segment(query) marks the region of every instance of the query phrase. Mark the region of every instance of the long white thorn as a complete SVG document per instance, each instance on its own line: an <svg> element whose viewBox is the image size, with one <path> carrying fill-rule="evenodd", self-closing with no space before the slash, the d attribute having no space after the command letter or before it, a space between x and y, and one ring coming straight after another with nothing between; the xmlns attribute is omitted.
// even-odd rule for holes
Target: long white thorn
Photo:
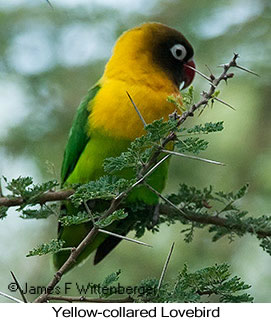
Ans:
<svg viewBox="0 0 271 323"><path fill-rule="evenodd" d="M188 155L181 153L173 151L171 151L163 149L162 152L164 152L168 154L174 155L186 158L193 159L209 163L222 166L225 166L225 164L217 161L212 160L199 157L198 156Z"/></svg>
<svg viewBox="0 0 271 323"><path fill-rule="evenodd" d="M152 246L144 242L139 241L131 238L129 238L125 236L120 235L106 230L100 229L98 229L98 231L115 237L126 240L132 242L145 246L149 247L153 247Z"/></svg>

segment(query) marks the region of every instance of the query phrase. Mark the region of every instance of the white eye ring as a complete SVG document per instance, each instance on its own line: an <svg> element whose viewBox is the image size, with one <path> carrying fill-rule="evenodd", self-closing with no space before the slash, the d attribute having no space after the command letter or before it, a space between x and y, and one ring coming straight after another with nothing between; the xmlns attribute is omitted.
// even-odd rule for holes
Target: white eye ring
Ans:
<svg viewBox="0 0 271 323"><path fill-rule="evenodd" d="M182 60L186 57L187 53L186 49L183 45L179 44L175 44L170 50L175 59Z"/></svg>

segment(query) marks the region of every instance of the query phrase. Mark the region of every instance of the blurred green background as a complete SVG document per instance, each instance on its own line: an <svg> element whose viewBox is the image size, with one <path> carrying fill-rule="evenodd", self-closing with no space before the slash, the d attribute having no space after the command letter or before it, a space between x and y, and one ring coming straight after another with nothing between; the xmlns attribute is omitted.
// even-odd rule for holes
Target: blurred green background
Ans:
<svg viewBox="0 0 271 323"><path fill-rule="evenodd" d="M76 108L88 89L102 75L104 65L110 55L113 44L122 31L146 21L158 21L174 27L183 32L193 45L197 67L208 74L205 64L211 67L214 73L219 73L217 66L230 60L234 51L240 54L240 64L256 71L261 77L256 77L238 70L234 79L221 86L221 98L235 106L236 112L218 103L186 124L198 124L207 121L225 121L225 129L221 134L209 135L210 147L202 156L225 162L227 167L220 167L199 162L177 158L172 160L167 192L172 192L180 182L203 187L212 184L219 190L236 190L245 183L250 183L249 194L239 203L253 215L271 214L271 140L270 77L271 29L270 18L271 4L269 0L233 0L229 1L201 0L148 0L118 0L51 0L53 9L43 0L0 0L0 174L9 178L31 175L37 183L59 176L63 153L68 134ZM233 273L252 285L251 292L257 302L271 302L271 259L259 246L255 238L248 236L230 243L226 237L213 244L207 231L197 231L191 244L184 243L180 224L171 227L163 226L158 234L147 234L141 239L155 247L146 248L123 241L99 266L93 267L91 260L65 276L60 286L67 282L99 282L108 274L121 268L122 272L120 281L122 285L134 285L146 277L159 277L171 243L175 240L176 246L165 278L171 280L186 262L192 271L216 263L229 262ZM53 273L50 256L25 258L28 251L38 244L48 241L56 236L57 219L52 216L47 220L22 220L14 210L9 210L9 216L0 223L0 290L9 293L7 286L11 281L10 270L14 271L22 285L46 286ZM201 91L208 88L208 84L197 75L194 85L198 98ZM69 295L78 294L73 284ZM27 295L31 301L36 295ZM1 303L7 299L0 298Z"/></svg>

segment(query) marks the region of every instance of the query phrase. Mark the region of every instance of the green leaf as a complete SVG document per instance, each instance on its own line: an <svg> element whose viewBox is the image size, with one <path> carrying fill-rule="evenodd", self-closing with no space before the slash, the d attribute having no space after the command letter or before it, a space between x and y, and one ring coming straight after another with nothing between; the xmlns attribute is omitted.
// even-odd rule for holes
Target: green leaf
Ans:
<svg viewBox="0 0 271 323"><path fill-rule="evenodd" d="M29 252L26 256L26 257L35 256L41 256L50 253L55 253L62 249L65 242L62 240L53 239L48 243L44 243L42 244L30 251Z"/></svg>
<svg viewBox="0 0 271 323"><path fill-rule="evenodd" d="M23 219L45 219L49 217L52 213L52 210L51 210L47 208L41 208L37 210L31 209L22 210L22 215L19 216Z"/></svg>
<svg viewBox="0 0 271 323"><path fill-rule="evenodd" d="M186 207L187 207L192 210L193 208L195 211L204 207L208 201L213 199L213 187L211 186L201 189L197 189L197 188L193 186L189 187L188 185L183 183L179 185L179 189L177 194L173 194L169 195L168 199L172 202L177 205L181 203L184 203Z"/></svg>
<svg viewBox="0 0 271 323"><path fill-rule="evenodd" d="M167 97L167 101L174 104L178 110L183 111L181 112L185 111L186 108L185 108L184 104L182 105L179 100L178 97L174 96L175 95L171 95Z"/></svg>
<svg viewBox="0 0 271 323"><path fill-rule="evenodd" d="M112 273L106 277L104 281L103 281L101 285L101 289L103 292L99 294L99 296L100 298L105 297L105 298L111 296L109 295L115 294L114 289L109 287L114 287L111 285L119 280L120 273L121 275L121 271L119 268L119 270L113 273Z"/></svg>
<svg viewBox="0 0 271 323"><path fill-rule="evenodd" d="M121 275L121 271L120 269L118 270L117 271L112 273L106 277L102 283L102 286L109 286L113 284L113 283L118 281L119 279L120 273Z"/></svg>
<svg viewBox="0 0 271 323"><path fill-rule="evenodd" d="M114 157L106 158L104 162L104 168L105 172L109 174L113 174L127 168L135 168L138 164L139 159L137 157L130 148L129 148L127 152L123 152L120 156Z"/></svg>
<svg viewBox="0 0 271 323"><path fill-rule="evenodd" d="M6 188L12 193L14 197L23 197L28 195L29 193L28 189L30 185L34 184L33 183L33 179L30 177L18 177L17 179L13 179L9 182L8 182L6 177L3 177L3 178L6 183Z"/></svg>
<svg viewBox="0 0 271 323"><path fill-rule="evenodd" d="M48 204L45 204L40 207L41 208L35 209L22 209L21 211L22 215L19 216L23 219L29 220L27 219L45 219L52 215L57 215L58 217L59 211L59 205L56 203L52 203Z"/></svg>
<svg viewBox="0 0 271 323"><path fill-rule="evenodd" d="M99 227L101 228L109 226L109 225L115 221L118 221L123 219L127 217L128 215L128 214L124 209L120 209L115 211L111 214L111 215L101 220L96 221L95 224Z"/></svg>
<svg viewBox="0 0 271 323"><path fill-rule="evenodd" d="M187 244L188 243L192 242L194 234L194 227L193 223L192 223L189 228L185 229L182 230L181 233L185 233L185 237L184 240Z"/></svg>
<svg viewBox="0 0 271 323"><path fill-rule="evenodd" d="M232 201L232 202L242 198L247 192L248 190L249 184L246 184L243 186L236 192L225 193L220 191L221 192L216 192L215 195L221 198L226 201Z"/></svg>
<svg viewBox="0 0 271 323"><path fill-rule="evenodd" d="M270 237L267 237L263 238L260 244L260 245L263 249L265 251L270 255L271 255L271 239Z"/></svg>
<svg viewBox="0 0 271 323"><path fill-rule="evenodd" d="M187 91L182 93L183 101L183 103L185 110L188 110L192 104L194 99L194 87L192 86L190 86Z"/></svg>
<svg viewBox="0 0 271 323"><path fill-rule="evenodd" d="M170 120L166 122L163 121L163 117L162 119L156 120L150 124L146 125L145 128L147 132L147 137L149 137L150 142L154 142L152 143L158 142L162 139L166 137L171 131L173 131L177 130L177 126L178 122L177 120Z"/></svg>
<svg viewBox="0 0 271 323"><path fill-rule="evenodd" d="M212 96L212 98L215 98L219 96L220 92L220 90L218 90L214 92Z"/></svg>
<svg viewBox="0 0 271 323"><path fill-rule="evenodd" d="M190 152L195 154L199 154L202 151L206 150L208 147L208 143L206 140L198 138L199 137L189 137L183 140L178 140L176 144L175 145L175 151L177 151L181 153Z"/></svg>
<svg viewBox="0 0 271 323"><path fill-rule="evenodd" d="M189 109L193 103L194 97L194 90L193 86L190 86L186 92L182 92L181 97L182 95L182 103L181 105L178 96L172 95L168 96L167 99L168 102L175 104L176 108L182 112L183 112Z"/></svg>
<svg viewBox="0 0 271 323"><path fill-rule="evenodd" d="M214 123L210 122L206 123L203 125L202 124L198 125L195 126L187 130L188 133L199 134L207 134L209 133L222 131L224 128L223 124L224 122L225 121L221 121Z"/></svg>
<svg viewBox="0 0 271 323"><path fill-rule="evenodd" d="M4 219L7 215L8 207L2 206L0 206L0 219Z"/></svg>
<svg viewBox="0 0 271 323"><path fill-rule="evenodd" d="M114 198L131 185L132 181L131 181L113 176L104 176L95 181L92 181L86 184L79 186L71 197L71 201L75 206L79 206L85 201L95 199L99 199L110 200Z"/></svg>
<svg viewBox="0 0 271 323"><path fill-rule="evenodd" d="M67 226L76 225L83 223L89 222L91 219L90 215L86 212L79 212L75 215L68 215L60 217L59 220L63 226Z"/></svg>

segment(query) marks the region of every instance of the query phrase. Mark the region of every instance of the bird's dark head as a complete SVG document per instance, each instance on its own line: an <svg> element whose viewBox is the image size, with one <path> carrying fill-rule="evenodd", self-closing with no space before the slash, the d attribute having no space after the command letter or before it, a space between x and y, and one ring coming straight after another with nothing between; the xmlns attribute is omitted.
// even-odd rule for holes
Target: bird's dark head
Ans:
<svg viewBox="0 0 271 323"><path fill-rule="evenodd" d="M164 69L171 79L179 86L183 83L183 88L189 86L192 82L196 73L191 69L189 67L195 68L195 64L193 59L194 53L193 49L191 45L183 35L178 31L165 25L157 23L149 23L151 24L146 24L146 28L150 30L148 33L151 41L153 45L152 49L152 53L153 61L163 69Z"/></svg>

